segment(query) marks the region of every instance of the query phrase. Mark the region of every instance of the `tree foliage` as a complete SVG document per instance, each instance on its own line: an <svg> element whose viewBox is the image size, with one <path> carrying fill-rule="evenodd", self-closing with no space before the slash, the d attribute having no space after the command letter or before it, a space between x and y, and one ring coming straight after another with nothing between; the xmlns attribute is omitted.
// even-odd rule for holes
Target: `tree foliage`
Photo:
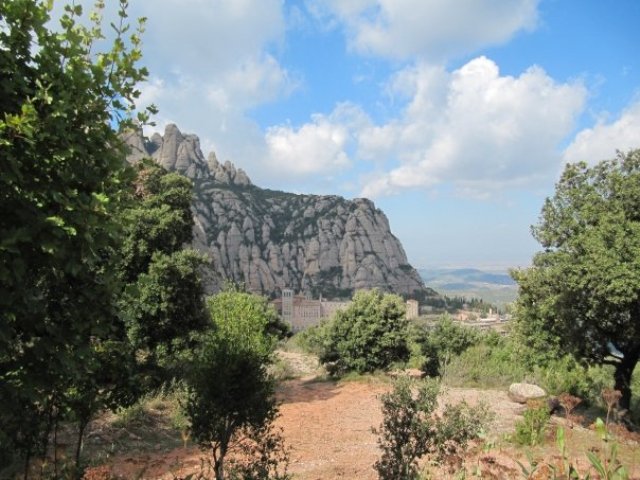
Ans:
<svg viewBox="0 0 640 480"><path fill-rule="evenodd" d="M140 274L149 271L153 256L159 254L169 255L182 249L192 238L193 220L191 210L193 195L193 185L189 179L176 173L170 173L149 159L145 159L136 165L137 175L135 186L134 197L137 201L123 213L122 222L126 227L122 250L123 261L121 269L124 280L128 282L134 282Z"/></svg>
<svg viewBox="0 0 640 480"><path fill-rule="evenodd" d="M450 360L452 356L461 354L470 347L480 342L481 336L477 330L472 327L455 324L449 316L445 315L439 319L437 323L430 329L424 332L421 338L417 339L421 346L421 350L425 360L423 367L424 372L430 376L440 376L442 373L442 367Z"/></svg>
<svg viewBox="0 0 640 480"><path fill-rule="evenodd" d="M123 316L127 338L137 357L145 360L138 366L143 367L147 389L176 375L174 365L180 350L189 347L191 334L205 329L209 324L200 272L205 259L201 254L187 247L192 238L193 218L191 212L193 188L190 180L175 173L171 173L147 158L136 165L137 176L134 183L134 199L121 216L124 232L121 262L118 269L125 287L119 299L119 305Z"/></svg>
<svg viewBox="0 0 640 480"><path fill-rule="evenodd" d="M139 95L135 85L146 77L145 68L139 68L141 24L132 32L127 20L126 1L120 1L119 20L113 27L111 49L101 52L94 51L97 41L103 39L100 14L105 5L100 1L87 27L77 20L82 14L81 6L67 6L56 31L49 28L51 2L31 0L0 0L0 199L0 383L0 456L17 449L27 458L45 449L49 432L69 405L77 386L94 378L100 352L114 333L115 296L119 289L117 275L112 266L119 244L119 228L115 218L126 195L122 187L131 179L114 125L131 128L134 123L134 101Z"/></svg>
<svg viewBox="0 0 640 480"><path fill-rule="evenodd" d="M268 371L277 339L267 332L275 314L264 298L230 289L208 299L208 305L212 323L212 330L202 335L200 344L194 355L188 379L189 394L186 410L191 422L191 433L194 440L205 450L211 452L216 479L221 480L228 477L226 470L226 459L230 451L251 444L260 449L260 441L267 441L272 446L265 450L266 454L281 447L281 442L269 427L277 415L273 378ZM266 462L263 466L268 469L275 466Z"/></svg>
<svg viewBox="0 0 640 480"><path fill-rule="evenodd" d="M391 294L385 294L377 290L356 292L348 309L337 312L333 321L328 327L327 337L320 358L321 362L326 364L331 373L343 373L347 371L368 372L389 367L393 362L406 360L410 354L407 344L407 330L408 322L405 316L406 307L401 297Z"/></svg>
<svg viewBox="0 0 640 480"><path fill-rule="evenodd" d="M514 277L519 284L520 294L517 302L520 330L541 348L548 342L572 352L580 358L597 363L615 364L615 385L623 394L621 405L628 410L631 394L631 375L640 357L640 151L636 150L590 167L583 163L568 165L556 187L555 195L545 201L538 225L533 228L533 234L545 250L535 255L532 268L514 272Z"/></svg>

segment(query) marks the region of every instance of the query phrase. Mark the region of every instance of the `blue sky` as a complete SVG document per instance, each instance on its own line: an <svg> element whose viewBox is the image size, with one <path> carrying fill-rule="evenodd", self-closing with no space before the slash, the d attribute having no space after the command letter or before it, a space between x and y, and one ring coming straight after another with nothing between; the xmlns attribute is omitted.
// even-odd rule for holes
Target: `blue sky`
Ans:
<svg viewBox="0 0 640 480"><path fill-rule="evenodd" d="M166 123L176 123L182 131L199 135L205 155L213 149L219 158L243 167L258 186L304 193L339 194L349 198L367 196L385 211L413 266L460 266L501 267L526 265L538 247L528 232L565 163L583 160L592 163L640 145L640 61L638 56L640 3L636 0L369 0L133 0L131 15L149 17L144 42L144 59L151 75L143 88L142 102L153 102L160 108L156 129L162 132Z"/></svg>

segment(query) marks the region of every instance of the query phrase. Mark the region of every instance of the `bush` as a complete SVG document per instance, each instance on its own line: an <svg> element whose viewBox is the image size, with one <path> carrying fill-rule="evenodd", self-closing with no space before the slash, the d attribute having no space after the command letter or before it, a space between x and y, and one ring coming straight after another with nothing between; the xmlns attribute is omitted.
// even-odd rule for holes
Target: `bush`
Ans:
<svg viewBox="0 0 640 480"><path fill-rule="evenodd" d="M322 345L320 360L326 367L328 372L333 375L354 371L358 373L364 373L387 368L397 361L407 361L409 354L407 343L407 330L408 322L405 317L405 305L401 297L391 294L384 294L376 289L369 291L360 291L356 293L350 306L345 310L337 312L333 321L327 324L327 336Z"/></svg>
<svg viewBox="0 0 640 480"><path fill-rule="evenodd" d="M116 418L113 423L114 426L118 428L128 428L141 426L150 422L148 413L144 407L144 398L129 407L122 407L117 410L116 414Z"/></svg>
<svg viewBox="0 0 640 480"><path fill-rule="evenodd" d="M474 328L457 324L453 322L448 315L441 317L434 327L429 331L424 333L421 340L422 348L422 354L425 359L422 369L429 377L441 376L443 372L443 366L448 363L453 357L461 354L470 347L480 342L481 337L480 333Z"/></svg>
<svg viewBox="0 0 640 480"><path fill-rule="evenodd" d="M532 446L540 444L543 440L547 425L550 419L550 412L545 400L540 401L530 401L523 415L523 420L517 422L515 426L515 432L513 438L514 442L520 445L525 445Z"/></svg>
<svg viewBox="0 0 640 480"><path fill-rule="evenodd" d="M515 382L519 382L528 376L528 368L520 361L510 341L506 341L493 347L484 343L472 346L459 356L453 357L448 366L445 380L448 385L487 388L504 388Z"/></svg>
<svg viewBox="0 0 640 480"><path fill-rule="evenodd" d="M464 402L456 405L447 405L439 416L434 413L440 386L437 381L430 379L421 382L413 389L414 384L408 379L404 378L397 381L392 391L382 396L383 423L378 430L372 430L379 435L378 443L382 451L382 456L374 465L380 479L386 480L397 479L409 480L418 478L418 460L427 454L433 454L437 461L456 459L461 464L462 454L470 440L478 438L492 416L485 405L471 407Z"/></svg>
<svg viewBox="0 0 640 480"><path fill-rule="evenodd" d="M329 320L324 320L319 324L311 327L297 334L294 338L298 344L305 352L320 356L325 349L329 341L329 336L332 326L332 322Z"/></svg>
<svg viewBox="0 0 640 480"><path fill-rule="evenodd" d="M528 381L539 385L551 394L570 393L579 397L590 403L599 403L601 389L613 386L611 366L584 366L569 355L550 360L544 354L535 363L536 354L520 344L517 337L500 337L490 334L483 334L478 344L472 345L458 356L453 356L447 366L445 382L449 385L488 388L504 388L515 382Z"/></svg>
<svg viewBox="0 0 640 480"><path fill-rule="evenodd" d="M415 396L411 389L412 383L407 379L401 379L395 385L393 391L387 393L382 396L383 423L378 430L374 429L374 433L379 435L378 443L383 453L381 457L374 466L378 473L380 479L387 480L405 479L409 480L418 478L418 469L417 460L427 453L432 445L434 428L431 416L437 404L437 397L439 390L439 384L434 381L426 381L419 385Z"/></svg>
<svg viewBox="0 0 640 480"><path fill-rule="evenodd" d="M440 458L453 455L458 455L465 450L469 441L479 437L487 426L492 420L494 415L485 404L482 403L474 407L470 406L464 401L454 405L446 405L441 416L438 419L436 425L435 439L436 452Z"/></svg>

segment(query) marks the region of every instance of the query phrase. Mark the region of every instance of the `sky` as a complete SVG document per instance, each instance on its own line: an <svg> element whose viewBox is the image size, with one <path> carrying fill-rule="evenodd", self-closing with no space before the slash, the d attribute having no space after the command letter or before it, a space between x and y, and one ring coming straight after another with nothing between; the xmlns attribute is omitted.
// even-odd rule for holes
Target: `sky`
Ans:
<svg viewBox="0 0 640 480"><path fill-rule="evenodd" d="M160 109L149 134L175 122L183 133L198 134L205 156L210 151L244 169L257 186L300 193L337 194L347 198L368 197L387 214L393 232L401 241L413 266L502 268L528 265L538 246L530 233L545 198L553 193L554 185L566 162L585 161L592 164L640 145L640 29L640 0L629 0L231 0L130 0L130 15L148 17L143 43L143 61L151 74L141 89L140 105L153 103Z"/></svg>

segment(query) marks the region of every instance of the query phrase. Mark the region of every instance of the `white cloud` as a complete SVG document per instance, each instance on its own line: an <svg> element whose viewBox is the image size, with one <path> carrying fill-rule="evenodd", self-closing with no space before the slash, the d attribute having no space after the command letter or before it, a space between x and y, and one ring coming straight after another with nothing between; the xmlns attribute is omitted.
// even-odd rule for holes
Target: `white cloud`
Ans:
<svg viewBox="0 0 640 480"><path fill-rule="evenodd" d="M281 42L284 36L285 26L281 0L160 0L152 2L131 2L131 18L142 16L148 17L147 26L143 39L144 44L153 48L144 48L144 61L148 63L152 74L157 75L154 70L159 68L163 71L177 70L194 72L203 77L215 76L230 69L234 69L247 58L262 52L265 45Z"/></svg>
<svg viewBox="0 0 640 480"><path fill-rule="evenodd" d="M352 164L347 151L354 139L351 132L360 129L368 120L364 114L359 108L349 104L340 104L330 116L318 114L313 115L310 123L305 124L296 129L290 126L275 126L268 129L266 135L269 164L285 177L311 175L320 173L331 174L342 171Z"/></svg>
<svg viewBox="0 0 640 480"><path fill-rule="evenodd" d="M518 77L501 76L496 63L484 57L478 57L450 74L440 68L418 65L399 73L393 81L391 87L410 97L404 114L387 124L358 131L359 149L363 158L382 158L395 154L397 166L366 180L362 194L369 196L393 193L404 188L429 187L442 182L451 182L462 192L483 195L489 190L535 183L536 180L547 179L556 173L559 160L558 145L570 133L578 114L582 111L587 92L580 83L558 84L539 67L532 67Z"/></svg>
<svg viewBox="0 0 640 480"><path fill-rule="evenodd" d="M419 57L434 60L441 60L451 56L476 51L480 48L505 42L517 32L534 28L537 22L537 7L540 0L457 0L454 5L448 0L311 0L307 2L310 13L332 25L337 21L343 24L351 48L361 53L378 55L389 58Z"/></svg>
<svg viewBox="0 0 640 480"><path fill-rule="evenodd" d="M583 161L594 163L602 160L615 158L616 150L625 152L631 149L640 148L640 101L637 101L624 111L617 120L610 123L601 120L592 128L585 129L579 133L565 151L563 157L564 162L572 163Z"/></svg>
<svg viewBox="0 0 640 480"><path fill-rule="evenodd" d="M246 113L251 109L289 95L299 84L298 77L283 67L273 53L284 40L286 25L282 0L160 0L153 2L131 2L130 17L148 16L147 28L143 38L143 63L149 69L151 78L142 88L141 106L153 102L159 109L155 129L161 132L164 125L171 122L176 123L182 131L197 134L204 149L213 148L222 160L230 159L251 172L267 154L263 131Z"/></svg>

